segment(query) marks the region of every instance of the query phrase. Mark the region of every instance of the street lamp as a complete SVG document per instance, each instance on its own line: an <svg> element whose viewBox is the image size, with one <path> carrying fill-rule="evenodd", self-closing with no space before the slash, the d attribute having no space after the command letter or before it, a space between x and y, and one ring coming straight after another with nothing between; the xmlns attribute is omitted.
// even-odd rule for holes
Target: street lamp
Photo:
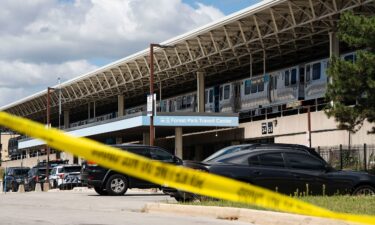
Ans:
<svg viewBox="0 0 375 225"><path fill-rule="evenodd" d="M54 88L48 87L47 90L47 123L47 127L50 128L50 99L51 91L53 91L56 89ZM45 183L49 185L49 164L50 152L50 148L47 144L46 148L47 152L46 175L46 178Z"/></svg>
<svg viewBox="0 0 375 225"><path fill-rule="evenodd" d="M152 99L152 111L150 115L150 125L149 129L150 137L150 145L153 146L154 144L155 133L154 124L154 112L155 110L154 105L154 101L155 101L153 96L154 94L154 47L161 48L172 48L175 46L170 46L157 44L151 43L150 46L150 56L149 60L150 68L150 95Z"/></svg>

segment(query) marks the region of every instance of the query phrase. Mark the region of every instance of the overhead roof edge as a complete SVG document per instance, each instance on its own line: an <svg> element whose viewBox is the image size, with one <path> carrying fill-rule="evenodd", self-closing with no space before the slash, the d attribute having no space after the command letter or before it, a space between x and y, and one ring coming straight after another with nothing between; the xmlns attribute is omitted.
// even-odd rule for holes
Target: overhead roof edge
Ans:
<svg viewBox="0 0 375 225"><path fill-rule="evenodd" d="M207 32L229 23L240 20L240 19L258 12L273 6L287 1L288 0L264 0L255 4L236 12L212 22L182 34L160 43L160 44L165 45L174 45L180 42ZM101 73L109 69L119 66L119 65L148 55L149 48L145 49L120 59L89 72L71 79L60 84L61 87L69 86L69 85L86 78L96 74ZM14 102L0 107L0 111L4 111L15 106L26 102L42 96L47 94L47 89L36 93ZM52 88L58 88L59 85L56 85Z"/></svg>

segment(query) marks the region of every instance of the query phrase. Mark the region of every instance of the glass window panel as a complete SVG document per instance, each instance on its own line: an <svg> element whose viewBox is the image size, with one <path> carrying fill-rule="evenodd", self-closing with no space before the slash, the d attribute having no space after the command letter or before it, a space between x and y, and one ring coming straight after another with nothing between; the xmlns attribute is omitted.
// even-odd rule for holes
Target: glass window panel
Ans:
<svg viewBox="0 0 375 225"><path fill-rule="evenodd" d="M291 72L291 85L295 85L297 82L297 70L296 69L292 69Z"/></svg>
<svg viewBox="0 0 375 225"><path fill-rule="evenodd" d="M311 170L324 170L324 165L320 160L316 159L313 157L308 155L291 153L286 153L288 160L291 167L296 169Z"/></svg>
<svg viewBox="0 0 375 225"><path fill-rule="evenodd" d="M166 162L173 162L174 160L173 156L169 153L163 150L159 149L151 149L151 155L152 159L157 160L158 160Z"/></svg>
<svg viewBox="0 0 375 225"><path fill-rule="evenodd" d="M254 81L251 85L251 93L256 93L257 91L258 86L257 85Z"/></svg>
<svg viewBox="0 0 375 225"><path fill-rule="evenodd" d="M268 154L265 154L259 155L260 164L261 166L276 167L285 167L282 155L280 154L282 153L272 153Z"/></svg>
<svg viewBox="0 0 375 225"><path fill-rule="evenodd" d="M258 85L258 92L260 92L264 91L264 84L263 80L259 82Z"/></svg>
<svg viewBox="0 0 375 225"><path fill-rule="evenodd" d="M249 95L251 91L251 81L249 80L245 80L244 85L244 93L245 95Z"/></svg>
<svg viewBox="0 0 375 225"><path fill-rule="evenodd" d="M289 86L289 70L286 70L284 73L285 77L284 75L285 82L285 86Z"/></svg>
<svg viewBox="0 0 375 225"><path fill-rule="evenodd" d="M313 64L312 73L312 78L313 80L317 80L320 79L321 75L321 64L320 62L318 63Z"/></svg>
<svg viewBox="0 0 375 225"><path fill-rule="evenodd" d="M229 99L230 95L230 85L225 85L224 88L224 99Z"/></svg>

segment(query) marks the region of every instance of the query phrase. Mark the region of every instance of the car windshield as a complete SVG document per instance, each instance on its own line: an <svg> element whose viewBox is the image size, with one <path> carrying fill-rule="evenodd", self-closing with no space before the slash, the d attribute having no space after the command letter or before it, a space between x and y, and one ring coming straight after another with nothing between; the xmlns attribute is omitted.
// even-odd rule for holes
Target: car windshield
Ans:
<svg viewBox="0 0 375 225"><path fill-rule="evenodd" d="M18 169L14 171L14 175L18 176L21 175L26 175L28 173L29 169Z"/></svg>
<svg viewBox="0 0 375 225"><path fill-rule="evenodd" d="M68 173L76 172L80 172L81 168L80 166L68 166L70 167L65 167L63 168L63 172Z"/></svg>
<svg viewBox="0 0 375 225"><path fill-rule="evenodd" d="M222 149L209 156L209 157L203 160L202 162L209 162L214 160L223 155L225 155L231 153L237 152L248 148L250 146L246 145L239 145L235 146L229 146Z"/></svg>
<svg viewBox="0 0 375 225"><path fill-rule="evenodd" d="M46 168L40 168L39 167L38 172L40 175L45 175L46 173ZM49 174L51 174L51 170L53 169L49 169Z"/></svg>

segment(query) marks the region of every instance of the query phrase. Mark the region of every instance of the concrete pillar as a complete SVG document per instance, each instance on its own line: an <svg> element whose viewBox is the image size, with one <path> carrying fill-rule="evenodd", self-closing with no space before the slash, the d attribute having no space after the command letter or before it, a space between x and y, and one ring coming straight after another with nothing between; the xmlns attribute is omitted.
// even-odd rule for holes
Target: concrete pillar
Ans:
<svg viewBox="0 0 375 225"><path fill-rule="evenodd" d="M182 137L183 132L182 127L176 127L175 130L175 155L181 159L183 158L183 135Z"/></svg>
<svg viewBox="0 0 375 225"><path fill-rule="evenodd" d="M122 144L123 140L122 142L122 137L116 137L116 144Z"/></svg>
<svg viewBox="0 0 375 225"><path fill-rule="evenodd" d="M338 40L336 32L329 32L329 54L331 59L334 56L339 57L339 40ZM333 80L331 76L329 79L329 83L333 84ZM332 105L333 107L334 103L332 100L330 103L331 107Z"/></svg>
<svg viewBox="0 0 375 225"><path fill-rule="evenodd" d="M64 120L64 129L68 129L69 127L70 119L69 114L69 110L64 110L63 114Z"/></svg>
<svg viewBox="0 0 375 225"><path fill-rule="evenodd" d="M118 95L118 117L120 117L124 115L124 95Z"/></svg>
<svg viewBox="0 0 375 225"><path fill-rule="evenodd" d="M149 145L150 143L150 134L148 132L144 132L146 133L143 133L143 144L145 145Z"/></svg>
<svg viewBox="0 0 375 225"><path fill-rule="evenodd" d="M201 112L200 113L205 111L205 77L205 73L203 72L198 71L197 74L197 104L198 108L197 112Z"/></svg>
<svg viewBox="0 0 375 225"><path fill-rule="evenodd" d="M334 32L329 32L329 37L330 47L329 51L330 55L330 57L336 56L337 58L339 55L339 39L337 38L337 34Z"/></svg>

